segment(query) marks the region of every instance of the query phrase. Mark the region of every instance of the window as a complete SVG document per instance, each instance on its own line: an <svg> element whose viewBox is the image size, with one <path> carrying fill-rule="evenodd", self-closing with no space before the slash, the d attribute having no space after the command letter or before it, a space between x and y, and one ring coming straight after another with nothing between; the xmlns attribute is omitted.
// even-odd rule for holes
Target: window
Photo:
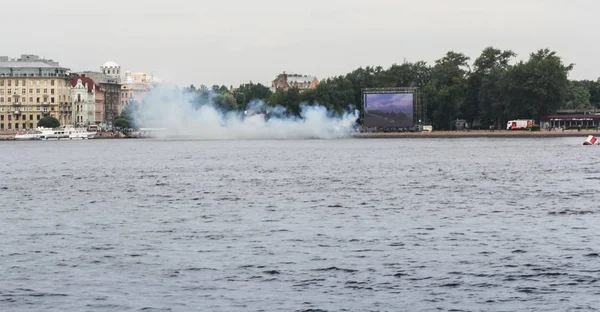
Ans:
<svg viewBox="0 0 600 312"><path fill-rule="evenodd" d="M4 121L4 115L0 115L0 121Z"/></svg>
<svg viewBox="0 0 600 312"><path fill-rule="evenodd" d="M3 103L4 102L4 98L2 97L0 97L0 103Z"/></svg>
<svg viewBox="0 0 600 312"><path fill-rule="evenodd" d="M52 89L50 90L52 95L56 94L55 93L55 89Z"/></svg>
<svg viewBox="0 0 600 312"><path fill-rule="evenodd" d="M4 80L0 80L0 86L4 86Z"/></svg>
<svg viewBox="0 0 600 312"><path fill-rule="evenodd" d="M55 98L53 97L51 97L51 103L55 103Z"/></svg>
<svg viewBox="0 0 600 312"><path fill-rule="evenodd" d="M26 129L26 123L22 123L22 128L25 129Z"/></svg>
<svg viewBox="0 0 600 312"><path fill-rule="evenodd" d="M15 123L15 129L19 129L19 124L17 123Z"/></svg>
<svg viewBox="0 0 600 312"><path fill-rule="evenodd" d="M26 80L22 80L22 86L24 86L25 88L26 84Z"/></svg>
<svg viewBox="0 0 600 312"><path fill-rule="evenodd" d="M42 89L36 89L36 93L39 94L40 94L40 90Z"/></svg>
<svg viewBox="0 0 600 312"><path fill-rule="evenodd" d="M13 128L11 127L11 123L8 123L8 129L9 129ZM9 120L10 120L10 119L9 118Z"/></svg>
<svg viewBox="0 0 600 312"><path fill-rule="evenodd" d="M36 115L37 120L39 121L40 119L40 115ZM39 106L38 109L39 111Z"/></svg>
<svg viewBox="0 0 600 312"><path fill-rule="evenodd" d="M11 121L12 117L12 115L8 115L8 121Z"/></svg>
<svg viewBox="0 0 600 312"><path fill-rule="evenodd" d="M4 93L4 89L0 89L0 95L3 95Z"/></svg>
<svg viewBox="0 0 600 312"><path fill-rule="evenodd" d="M19 86L19 80L15 80L15 86Z"/></svg>
<svg viewBox="0 0 600 312"><path fill-rule="evenodd" d="M7 99L7 103L8 101L10 104L11 100L11 97L8 97Z"/></svg>
<svg viewBox="0 0 600 312"><path fill-rule="evenodd" d="M29 124L31 129L35 128L33 127L33 123L31 123Z"/></svg>
<svg viewBox="0 0 600 312"><path fill-rule="evenodd" d="M55 84L55 80L51 80L51 86L54 86Z"/></svg>
<svg viewBox="0 0 600 312"><path fill-rule="evenodd" d="M29 100L30 104L31 103L35 102L33 101L33 97L30 97Z"/></svg>
<svg viewBox="0 0 600 312"><path fill-rule="evenodd" d="M36 103L40 103L40 97L37 97L36 99ZM38 109L39 111L39 106Z"/></svg>
<svg viewBox="0 0 600 312"><path fill-rule="evenodd" d="M47 86L48 82L47 80L44 80L44 86Z"/></svg>
<svg viewBox="0 0 600 312"><path fill-rule="evenodd" d="M0 129L4 129L4 123L3 123L1 124L0 125Z"/></svg>
<svg viewBox="0 0 600 312"><path fill-rule="evenodd" d="M7 91L8 95L11 95L12 93L12 89L8 89Z"/></svg>
<svg viewBox="0 0 600 312"><path fill-rule="evenodd" d="M11 86L11 84L12 80L7 80L8 84L7 82L7 86Z"/></svg>
<svg viewBox="0 0 600 312"><path fill-rule="evenodd" d="M36 82L36 86L40 86L40 82L38 79Z"/></svg>
<svg viewBox="0 0 600 312"><path fill-rule="evenodd" d="M31 94L35 91L31 88L29 90L30 95Z"/></svg>
<svg viewBox="0 0 600 312"><path fill-rule="evenodd" d="M33 120L33 115L29 115L29 120Z"/></svg>
<svg viewBox="0 0 600 312"><path fill-rule="evenodd" d="M24 87L22 90L22 94L26 94L26 90Z"/></svg>
<svg viewBox="0 0 600 312"><path fill-rule="evenodd" d="M45 88L43 93L46 94L48 93L47 88L46 90Z"/></svg>
<svg viewBox="0 0 600 312"><path fill-rule="evenodd" d="M77 94L77 101L80 102L81 102L81 95L79 94Z"/></svg>
<svg viewBox="0 0 600 312"><path fill-rule="evenodd" d="M30 80L29 82L29 86L33 86L33 81Z"/></svg>

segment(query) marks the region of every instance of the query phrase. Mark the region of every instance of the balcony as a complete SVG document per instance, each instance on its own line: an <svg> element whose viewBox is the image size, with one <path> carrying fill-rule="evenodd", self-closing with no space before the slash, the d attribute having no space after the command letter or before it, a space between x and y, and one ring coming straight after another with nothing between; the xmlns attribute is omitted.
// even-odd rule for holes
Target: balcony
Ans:
<svg viewBox="0 0 600 312"><path fill-rule="evenodd" d="M51 104L50 103L45 101L43 102L42 103L43 106L47 106Z"/></svg>
<svg viewBox="0 0 600 312"><path fill-rule="evenodd" d="M20 110L16 109L15 109L13 113L15 115L20 115L21 114Z"/></svg>
<svg viewBox="0 0 600 312"><path fill-rule="evenodd" d="M13 106L19 106L22 104L19 102L13 102Z"/></svg>

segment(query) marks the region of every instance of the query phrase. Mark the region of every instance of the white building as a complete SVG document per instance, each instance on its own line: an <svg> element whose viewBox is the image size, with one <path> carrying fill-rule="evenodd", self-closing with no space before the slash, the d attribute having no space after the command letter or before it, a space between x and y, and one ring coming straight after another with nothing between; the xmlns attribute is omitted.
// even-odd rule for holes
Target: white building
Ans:
<svg viewBox="0 0 600 312"><path fill-rule="evenodd" d="M102 74L110 78L116 79L115 83L119 83L122 81L121 66L116 63L112 61L107 61L109 62L104 63L101 67Z"/></svg>
<svg viewBox="0 0 600 312"><path fill-rule="evenodd" d="M100 90L99 86L89 77L76 76L72 81L71 97L72 99L72 120L76 126L87 126L95 124L96 102L96 92Z"/></svg>

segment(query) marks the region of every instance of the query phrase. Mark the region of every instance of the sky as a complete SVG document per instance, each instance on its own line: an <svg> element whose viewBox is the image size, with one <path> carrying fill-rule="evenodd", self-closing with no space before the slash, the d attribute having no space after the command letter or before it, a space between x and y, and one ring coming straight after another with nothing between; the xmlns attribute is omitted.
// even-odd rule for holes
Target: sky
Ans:
<svg viewBox="0 0 600 312"><path fill-rule="evenodd" d="M600 1L592 0L412 0L307 0L297 1L255 0L251 1L113 0L88 1L72 0L28 0L3 3L0 15L3 43L0 55L16 57L22 54L35 54L55 60L74 71L97 70L106 61L115 61L125 70L151 73L163 80L183 86L193 84L237 86L250 81L268 84L281 72L315 75L320 79L345 74L359 67L380 66L387 68L395 63L423 60L432 63L451 50L464 53L474 60L485 47L492 46L502 49L512 49L522 60L540 48L550 48L563 57L565 63L574 63L575 67L571 74L572 79L597 79L600 75L600 43L596 35L600 22L596 15L600 8Z"/></svg>
<svg viewBox="0 0 600 312"><path fill-rule="evenodd" d="M405 93L407 94L367 94L366 103L367 107L364 109L369 110L378 110L384 112L404 112L412 116L413 106L413 94Z"/></svg>

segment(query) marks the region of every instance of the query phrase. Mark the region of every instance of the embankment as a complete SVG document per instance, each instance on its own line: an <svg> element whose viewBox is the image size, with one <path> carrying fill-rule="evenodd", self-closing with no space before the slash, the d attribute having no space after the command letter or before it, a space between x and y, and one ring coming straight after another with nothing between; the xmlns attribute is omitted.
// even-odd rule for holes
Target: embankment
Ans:
<svg viewBox="0 0 600 312"><path fill-rule="evenodd" d="M444 131L422 132L376 133L357 133L353 134L353 138L479 138L477 137L486 138L541 138L564 137L580 137L584 138L589 135L600 136L600 131L588 131L584 130L580 131L575 130L557 131L518 131L498 130L494 131L484 130L479 131Z"/></svg>

